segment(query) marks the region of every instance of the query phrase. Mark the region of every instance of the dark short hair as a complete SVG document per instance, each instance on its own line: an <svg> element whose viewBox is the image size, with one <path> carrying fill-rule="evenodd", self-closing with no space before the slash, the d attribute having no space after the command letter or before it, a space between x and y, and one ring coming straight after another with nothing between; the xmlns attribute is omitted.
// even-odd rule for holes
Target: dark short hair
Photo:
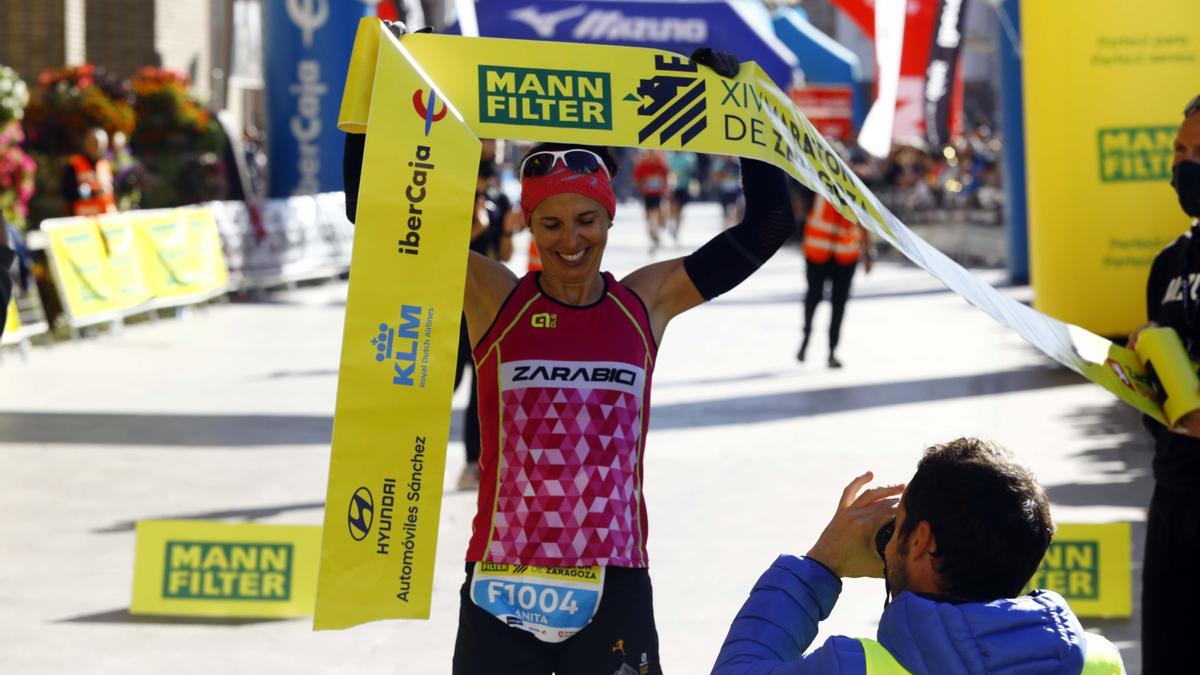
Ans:
<svg viewBox="0 0 1200 675"><path fill-rule="evenodd" d="M543 142L535 145L528 150L522 158L521 162L517 167L518 171L526 158L536 152L565 150L575 148L590 150L600 156L608 169L610 176L615 177L618 171L618 165L611 148L607 146L595 146L582 144Z"/></svg>
<svg viewBox="0 0 1200 675"><path fill-rule="evenodd" d="M897 535L907 537L922 520L928 523L937 544L933 564L942 594L963 602L983 602L1019 596L1042 561L1054 533L1047 496L1029 469L1017 462L1010 451L996 443L974 438L962 438L928 448L904 494L905 521Z"/></svg>

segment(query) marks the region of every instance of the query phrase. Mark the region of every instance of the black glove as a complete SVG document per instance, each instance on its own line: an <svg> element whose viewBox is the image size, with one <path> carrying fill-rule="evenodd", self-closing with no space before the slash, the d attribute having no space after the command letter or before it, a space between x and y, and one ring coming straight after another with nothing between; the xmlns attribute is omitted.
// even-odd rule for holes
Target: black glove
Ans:
<svg viewBox="0 0 1200 675"><path fill-rule="evenodd" d="M354 134L346 133L345 138L343 156L343 179L345 195L345 209L347 219L353 224L356 220L356 214L361 172L366 139L366 134Z"/></svg>
<svg viewBox="0 0 1200 675"><path fill-rule="evenodd" d="M690 57L693 62L707 66L723 77L732 78L737 76L740 68L740 60L733 54L714 50L708 47L702 47L695 50Z"/></svg>
<svg viewBox="0 0 1200 675"><path fill-rule="evenodd" d="M414 31L409 31L404 23L399 21L389 21L385 20L384 22L386 26L393 35L398 38L410 32L415 33L433 33L434 31L433 27L428 26Z"/></svg>

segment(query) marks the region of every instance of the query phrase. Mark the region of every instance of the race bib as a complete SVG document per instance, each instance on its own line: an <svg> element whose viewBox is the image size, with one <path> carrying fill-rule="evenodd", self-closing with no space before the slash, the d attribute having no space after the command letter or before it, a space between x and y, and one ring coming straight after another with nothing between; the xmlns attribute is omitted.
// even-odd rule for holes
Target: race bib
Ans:
<svg viewBox="0 0 1200 675"><path fill-rule="evenodd" d="M544 642L556 643L564 641L588 625L598 609L602 593L605 568L600 566L584 567L547 567L498 563L476 562L474 566L470 590L471 601L509 626L529 632Z"/></svg>

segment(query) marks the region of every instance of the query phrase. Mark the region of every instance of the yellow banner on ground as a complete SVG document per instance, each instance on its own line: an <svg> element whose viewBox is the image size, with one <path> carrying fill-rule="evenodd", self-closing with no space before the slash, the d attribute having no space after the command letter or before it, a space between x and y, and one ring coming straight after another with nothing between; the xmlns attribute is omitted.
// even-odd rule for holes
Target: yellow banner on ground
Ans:
<svg viewBox="0 0 1200 675"><path fill-rule="evenodd" d="M1038 571L1030 582L1029 588L1053 590L1063 596L1077 616L1096 618L1119 618L1132 616L1132 567L1131 530L1129 522L1104 524L1058 524L1054 538Z"/></svg>
<svg viewBox="0 0 1200 675"><path fill-rule="evenodd" d="M108 257L118 289L129 298L136 298L139 302L151 298L151 292L147 286L141 260L139 239L134 226L134 215L127 213L102 216L97 221L105 241Z"/></svg>
<svg viewBox="0 0 1200 675"><path fill-rule="evenodd" d="M131 614L221 617L290 617L309 616L313 613L320 542L320 528L315 526L285 526L196 521L139 521L136 528L136 549Z"/></svg>
<svg viewBox="0 0 1200 675"><path fill-rule="evenodd" d="M500 138L675 149L758 158L779 166L977 306L1061 363L1101 384L1134 406L1161 419L1161 407L1135 354L1102 338L1039 313L999 293L909 231L870 193L783 93L752 63L744 63L737 78L723 78L677 54L647 49L416 34L397 39L376 19L363 19L356 40L338 125L345 131L367 134L341 360L315 628L342 628L377 619L428 617L453 375L480 136Z"/></svg>
<svg viewBox="0 0 1200 675"><path fill-rule="evenodd" d="M171 298L205 295L224 290L227 284L227 272L215 219L209 207L185 207L177 209L154 211L134 215L132 224L140 239L141 266L148 287L156 298Z"/></svg>
<svg viewBox="0 0 1200 675"><path fill-rule="evenodd" d="M1123 0L1057 0L1022 3L1021 13L1024 48L1024 88L1031 266L1036 309L1103 335L1122 336L1146 321L1145 286L1150 264L1159 250L1188 229L1189 222L1169 185L1174 141L1185 104L1197 94L1200 72L1200 3L1195 0L1160 0L1138 12Z"/></svg>
<svg viewBox="0 0 1200 675"><path fill-rule="evenodd" d="M108 257L105 242L95 218L67 218L43 222L42 228L48 236L48 259L66 314L75 320L117 314L144 301L146 297L125 294Z"/></svg>

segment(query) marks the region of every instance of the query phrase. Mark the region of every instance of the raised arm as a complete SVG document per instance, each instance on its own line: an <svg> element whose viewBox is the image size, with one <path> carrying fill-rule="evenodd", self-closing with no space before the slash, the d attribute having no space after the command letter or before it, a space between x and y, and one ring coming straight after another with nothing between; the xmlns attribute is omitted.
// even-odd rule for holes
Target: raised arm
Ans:
<svg viewBox="0 0 1200 675"><path fill-rule="evenodd" d="M819 623L828 617L840 594L842 583L832 572L811 559L782 555L761 576L732 623L713 669L713 674L728 675L750 673L793 673L810 672L800 667L800 659L816 637ZM823 672L813 668L812 672Z"/></svg>

